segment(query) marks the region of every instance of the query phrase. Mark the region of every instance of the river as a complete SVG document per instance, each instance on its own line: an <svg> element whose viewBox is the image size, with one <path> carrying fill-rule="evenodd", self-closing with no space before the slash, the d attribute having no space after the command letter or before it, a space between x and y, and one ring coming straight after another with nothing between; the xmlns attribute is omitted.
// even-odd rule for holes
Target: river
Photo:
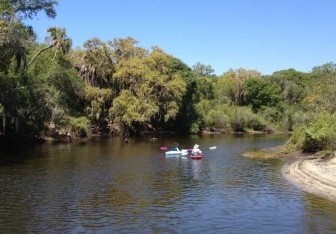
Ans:
<svg viewBox="0 0 336 234"><path fill-rule="evenodd" d="M0 151L0 233L336 233L336 204L301 191L284 179L281 174L280 169L284 162L280 160L272 160L264 161L247 159L241 155L245 150L280 145L286 141L289 137L271 135L263 136L247 135L177 136L173 135L163 136L159 135L157 141L150 141L149 137L129 138L129 143L125 144L122 138L97 138L89 141L69 144L46 144L28 147L18 147ZM216 145L217 150L205 150L203 160L193 160L188 157L166 158L160 146L172 147L178 141L181 147L190 148L197 143L204 150Z"/></svg>

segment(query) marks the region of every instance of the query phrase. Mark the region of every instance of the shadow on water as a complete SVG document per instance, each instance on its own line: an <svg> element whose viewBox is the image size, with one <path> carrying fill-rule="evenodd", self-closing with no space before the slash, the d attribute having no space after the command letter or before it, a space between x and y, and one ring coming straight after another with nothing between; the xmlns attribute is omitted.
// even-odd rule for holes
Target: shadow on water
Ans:
<svg viewBox="0 0 336 234"><path fill-rule="evenodd" d="M304 199L305 205L305 212L308 218L305 228L307 233L332 233L336 233L336 207L335 203L311 194L305 194ZM328 231L326 232L326 226L327 228Z"/></svg>
<svg viewBox="0 0 336 234"><path fill-rule="evenodd" d="M51 151L65 151L75 147L84 147L91 144L100 144L109 139L109 137L94 137L87 139L82 139L74 140L70 142L51 141L47 141L40 139L32 139L20 137L0 137L0 166L8 166L12 165L25 163L31 159L42 157L49 157Z"/></svg>
<svg viewBox="0 0 336 234"><path fill-rule="evenodd" d="M30 152L34 151L35 148L39 148L45 143L33 141L22 141L19 139L7 138L3 138L1 139L0 150L0 167L2 166L6 166L18 164L23 163L30 158L34 157L33 156Z"/></svg>

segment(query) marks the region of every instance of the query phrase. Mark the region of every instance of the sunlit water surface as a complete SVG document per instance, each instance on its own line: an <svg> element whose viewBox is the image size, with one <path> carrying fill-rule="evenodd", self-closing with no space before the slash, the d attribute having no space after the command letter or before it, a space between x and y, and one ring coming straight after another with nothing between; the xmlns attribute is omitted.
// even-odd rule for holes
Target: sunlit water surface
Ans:
<svg viewBox="0 0 336 234"><path fill-rule="evenodd" d="M225 233L336 233L336 204L303 192L292 185L281 176L280 169L284 162L279 160L261 161L244 158L242 154L245 150L280 145L287 140L287 136L178 136L158 136L158 141L149 141L150 137L130 138L128 145L120 138L97 139L84 143L52 145L48 144L27 148L2 150L0 162L0 233ZM196 142L203 150L216 145L217 150L205 150L203 160L193 160L188 157L166 158L160 146L170 147L178 141L183 148L191 148Z"/></svg>

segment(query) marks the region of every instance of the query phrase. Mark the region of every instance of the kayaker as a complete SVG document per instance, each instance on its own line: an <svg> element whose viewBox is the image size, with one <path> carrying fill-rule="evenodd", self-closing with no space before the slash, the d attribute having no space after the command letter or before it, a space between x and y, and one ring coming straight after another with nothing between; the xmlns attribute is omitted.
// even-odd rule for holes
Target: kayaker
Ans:
<svg viewBox="0 0 336 234"><path fill-rule="evenodd" d="M177 143L175 143L173 149L172 147L172 151L180 151L179 147L178 149L179 144Z"/></svg>
<svg viewBox="0 0 336 234"><path fill-rule="evenodd" d="M202 152L199 148L199 145L197 144L195 144L193 150L192 151L192 155L197 156L202 154Z"/></svg>

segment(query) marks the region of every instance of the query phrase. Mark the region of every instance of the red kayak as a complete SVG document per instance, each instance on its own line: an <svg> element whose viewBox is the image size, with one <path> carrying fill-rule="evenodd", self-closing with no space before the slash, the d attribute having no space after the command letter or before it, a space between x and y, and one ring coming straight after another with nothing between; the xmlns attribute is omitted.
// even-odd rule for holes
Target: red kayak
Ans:
<svg viewBox="0 0 336 234"><path fill-rule="evenodd" d="M197 154L199 155L192 155L190 156L192 160L193 159L200 159L204 156L201 154Z"/></svg>

